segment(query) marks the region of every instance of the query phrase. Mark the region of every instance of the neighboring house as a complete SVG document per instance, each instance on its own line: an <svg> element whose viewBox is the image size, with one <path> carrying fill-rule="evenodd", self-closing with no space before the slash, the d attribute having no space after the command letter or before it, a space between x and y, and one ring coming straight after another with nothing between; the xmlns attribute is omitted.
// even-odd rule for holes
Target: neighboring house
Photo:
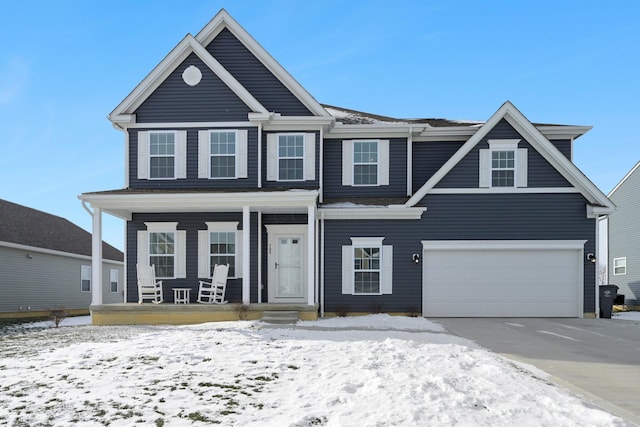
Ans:
<svg viewBox="0 0 640 427"><path fill-rule="evenodd" d="M91 269L92 238L90 233L63 218L0 199L0 318L46 316L51 309L62 307L72 313L88 313L93 288ZM102 264L102 291L105 302L122 302L124 285L124 253L103 242L104 260Z"/></svg>
<svg viewBox="0 0 640 427"><path fill-rule="evenodd" d="M624 295L626 305L640 305L640 161L631 170L615 187L608 196L617 207L616 211L608 216L607 222L608 234L608 283L619 286L618 293Z"/></svg>
<svg viewBox="0 0 640 427"><path fill-rule="evenodd" d="M573 142L591 127L533 124L508 101L485 122L463 122L440 119L398 119L367 114L320 104L276 61L223 9L195 37L188 34L108 116L125 137L125 189L82 194L79 198L94 208L94 239L99 239L102 211L126 219L127 302L136 302L136 263L154 264L165 285L165 300L171 302L171 287L197 288L199 280L209 277L215 263L231 264L226 299L248 303L296 303L319 306L321 315L339 312L419 312L426 316L595 316L596 308L595 266L586 256L596 252L596 219L613 211L613 203L572 164Z"/></svg>

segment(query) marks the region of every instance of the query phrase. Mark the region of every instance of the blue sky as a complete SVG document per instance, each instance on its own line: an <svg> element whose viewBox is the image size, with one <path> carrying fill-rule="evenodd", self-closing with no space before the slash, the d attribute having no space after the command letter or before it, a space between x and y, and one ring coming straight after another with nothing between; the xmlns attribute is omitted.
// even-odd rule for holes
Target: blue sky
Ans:
<svg viewBox="0 0 640 427"><path fill-rule="evenodd" d="M195 34L223 7L320 102L396 117L441 117L453 119L486 120L508 99L533 122L594 126L589 133L575 141L574 162L606 194L640 159L640 135L635 126L640 122L640 26L638 22L640 3L624 1L419 1L194 1L71 1L29 0L4 4L0 25L0 198L62 216L90 231L92 221L76 197L84 192L123 188L124 176L123 134L113 128L105 117L187 33ZM119 248L124 249L123 221L104 215L104 239Z"/></svg>

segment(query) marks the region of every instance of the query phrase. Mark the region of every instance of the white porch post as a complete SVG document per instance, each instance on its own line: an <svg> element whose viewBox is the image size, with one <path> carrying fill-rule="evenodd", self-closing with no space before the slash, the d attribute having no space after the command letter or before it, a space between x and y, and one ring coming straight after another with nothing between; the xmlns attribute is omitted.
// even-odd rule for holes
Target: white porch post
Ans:
<svg viewBox="0 0 640 427"><path fill-rule="evenodd" d="M308 248L308 254L307 259L308 263L307 270L307 280L308 288L307 292L308 298L307 304L311 305L315 304L315 267L316 263L315 250L316 245L315 232L315 205L308 207L308 222L307 224L308 228L307 232Z"/></svg>
<svg viewBox="0 0 640 427"><path fill-rule="evenodd" d="M92 221L92 263L91 274L92 298L91 305L102 305L102 213L100 208L94 206L93 210Z"/></svg>
<svg viewBox="0 0 640 427"><path fill-rule="evenodd" d="M250 210L249 206L243 206L243 230L242 237L243 241L242 243L243 247L242 272L242 300L245 305L250 303L250 225Z"/></svg>

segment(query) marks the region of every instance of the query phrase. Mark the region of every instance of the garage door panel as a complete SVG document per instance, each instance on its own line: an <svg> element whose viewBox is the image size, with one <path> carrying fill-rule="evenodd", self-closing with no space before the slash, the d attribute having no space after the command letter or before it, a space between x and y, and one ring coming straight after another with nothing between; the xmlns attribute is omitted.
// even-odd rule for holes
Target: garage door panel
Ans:
<svg viewBox="0 0 640 427"><path fill-rule="evenodd" d="M425 315L430 316L493 317L534 316L575 317L580 315L581 284L581 251L574 249L513 249L505 250L484 248L479 244L477 249L443 250L425 250L423 258L424 265L423 304Z"/></svg>

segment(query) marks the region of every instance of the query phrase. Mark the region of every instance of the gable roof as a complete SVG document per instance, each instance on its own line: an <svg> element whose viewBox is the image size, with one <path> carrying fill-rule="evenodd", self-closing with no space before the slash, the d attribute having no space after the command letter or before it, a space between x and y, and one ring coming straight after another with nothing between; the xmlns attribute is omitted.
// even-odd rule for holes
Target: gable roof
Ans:
<svg viewBox="0 0 640 427"><path fill-rule="evenodd" d="M195 54L255 113L269 114L268 110L245 88L206 50L206 46L225 28L229 30L263 65L314 114L318 116L331 117L327 111L263 48L225 10L221 9L216 15L195 37L189 34L158 64L108 116L113 123L127 123L131 121L133 113L187 57L191 53Z"/></svg>
<svg viewBox="0 0 640 427"><path fill-rule="evenodd" d="M0 199L0 242L3 242L86 256L92 256L92 237L90 233L64 218L50 214L41 211ZM116 261L124 261L124 253L103 241L102 245L103 258Z"/></svg>
<svg viewBox="0 0 640 427"><path fill-rule="evenodd" d="M585 175L551 143L511 102L507 101L480 128L405 204L406 207L414 206L470 152L489 132L498 123L504 119L543 156L553 167L593 205L605 209L599 209L597 214L605 214L613 212L614 205Z"/></svg>
<svg viewBox="0 0 640 427"><path fill-rule="evenodd" d="M638 170L640 166L640 162L639 160L636 164L623 178L610 192L607 197L611 197L621 185L623 185L628 178L637 170Z"/></svg>

